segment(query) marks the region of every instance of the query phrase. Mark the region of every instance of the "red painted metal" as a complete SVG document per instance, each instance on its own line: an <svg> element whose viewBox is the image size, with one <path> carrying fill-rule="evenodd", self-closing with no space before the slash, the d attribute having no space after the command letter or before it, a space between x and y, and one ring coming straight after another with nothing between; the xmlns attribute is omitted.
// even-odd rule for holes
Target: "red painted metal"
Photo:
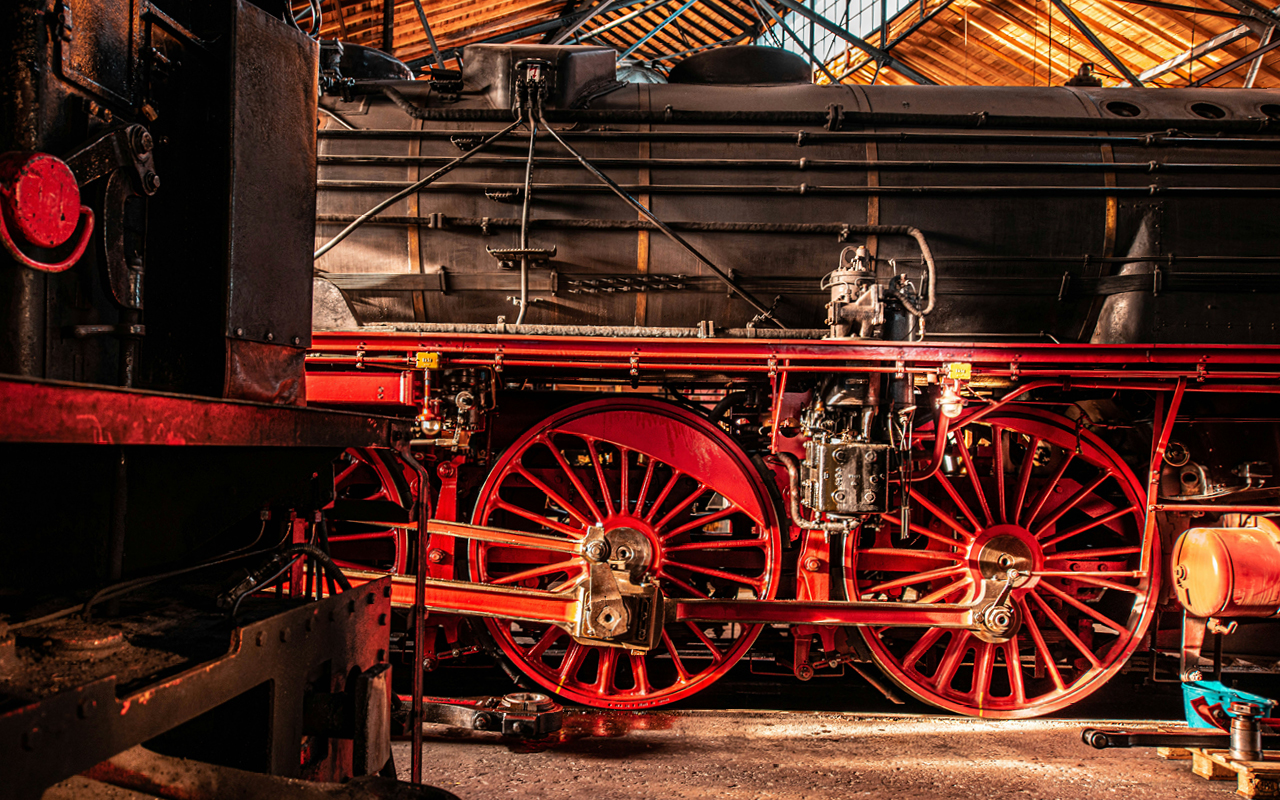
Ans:
<svg viewBox="0 0 1280 800"><path fill-rule="evenodd" d="M733 441L706 419L666 403L633 398L588 402L553 415L516 442L495 466L479 497L474 517L476 525L550 532L576 543L590 526L602 526L607 534L623 528L641 533L650 548L648 567L668 597L704 598L725 594L771 600L779 587L780 537L771 502L757 471ZM514 624L501 619L488 624L499 645L521 670L547 689L579 702L613 708L642 708L664 704L692 694L722 676L749 649L760 630L756 625L706 629L690 622L672 621L664 627L660 646L647 654L583 645L568 638L560 628ZM556 590L571 587L585 570L581 558L521 548L474 542L471 551L471 577L478 582Z"/></svg>
<svg viewBox="0 0 1280 800"><path fill-rule="evenodd" d="M345 404L365 406L394 406L414 408L420 406L422 395L420 371L379 371L365 372L314 372L308 375L306 390L308 403L324 405Z"/></svg>
<svg viewBox="0 0 1280 800"><path fill-rule="evenodd" d="M11 152L0 155L0 242L19 263L45 272L62 272L79 260L88 244L94 225L94 215L88 207L80 205L79 187L69 167L59 159L47 154L31 152ZM23 252L19 241L29 247L56 248L68 242L78 228L82 231L69 254L52 263L41 261Z"/></svg>
<svg viewBox="0 0 1280 800"><path fill-rule="evenodd" d="M1072 422L1033 408L1010 406L984 416L981 423L960 419L947 450L961 468L949 475L939 471L928 484L911 484L912 521L906 539L900 533L897 512L886 513L878 530L853 533L846 540L846 593L851 599L896 601L905 604L973 601L983 578L998 577L1007 566L1030 572L1031 577L1017 585L1012 596L1023 622L1011 641L993 645L966 632L907 631L895 623L861 630L875 660L896 683L926 702L968 715L1003 718L1035 717L1063 707L1094 691L1119 670L1141 640L1158 596L1158 574L1137 572L1144 549L1158 557L1158 538L1143 541L1142 487L1120 458L1088 430L1077 433ZM1115 611L1118 598L1126 599L1124 612Z"/></svg>
<svg viewBox="0 0 1280 800"><path fill-rule="evenodd" d="M134 445L203 445L269 447L290 446L335 447L386 447L410 434L413 425L411 420L339 411L329 411L191 396L129 390L0 376L0 405L4 410L4 423L0 428L0 441L35 443Z"/></svg>
<svg viewBox="0 0 1280 800"><path fill-rule="evenodd" d="M1270 617L1280 613L1280 528L1272 520L1261 517L1248 517L1249 527L1194 528L1183 533L1174 545L1172 562L1174 586L1178 599L1191 615L1198 617Z"/></svg>
<svg viewBox="0 0 1280 800"><path fill-rule="evenodd" d="M332 557L340 567L381 570L400 575L407 574L411 532L418 526L410 516L417 494L418 475L398 467L398 458L389 451L380 452L369 448L350 448L335 463L334 487L336 500L325 509Z"/></svg>
<svg viewBox="0 0 1280 800"><path fill-rule="evenodd" d="M856 371L902 371L895 364L902 361L907 372L920 371L915 365L929 365L928 372L947 362L972 363L975 375L996 374L1030 376L1037 367L1054 366L1053 375L1091 374L1119 380L1113 371L1099 372L1105 366L1146 367L1131 374L1134 379L1188 377L1192 380L1248 375L1250 379L1276 379L1276 371L1259 368L1280 366L1280 345L1224 345L1146 344L1135 345L955 343L761 339L680 339L532 336L481 334L442 334L386 331L316 332L312 347L317 359L364 352L369 356L380 353L438 352L446 362L509 366L518 362L542 366L602 365L630 370L633 355L643 371L671 362L704 370L746 367L768 370L811 369L820 364L852 360L866 363L849 369ZM1225 367L1253 367L1233 372ZM400 356L395 363L408 363Z"/></svg>

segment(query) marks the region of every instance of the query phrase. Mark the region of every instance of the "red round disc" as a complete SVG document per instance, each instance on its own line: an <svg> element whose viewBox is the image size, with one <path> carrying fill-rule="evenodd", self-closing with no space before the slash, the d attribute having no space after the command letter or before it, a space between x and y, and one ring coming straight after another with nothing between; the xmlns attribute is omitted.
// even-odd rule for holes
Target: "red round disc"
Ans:
<svg viewBox="0 0 1280 800"><path fill-rule="evenodd" d="M80 196L76 179L66 164L56 157L41 153L12 153L5 156L0 164L0 196L5 216L16 228L20 236L32 245L47 248L57 247L65 243L75 231L80 217Z"/></svg>

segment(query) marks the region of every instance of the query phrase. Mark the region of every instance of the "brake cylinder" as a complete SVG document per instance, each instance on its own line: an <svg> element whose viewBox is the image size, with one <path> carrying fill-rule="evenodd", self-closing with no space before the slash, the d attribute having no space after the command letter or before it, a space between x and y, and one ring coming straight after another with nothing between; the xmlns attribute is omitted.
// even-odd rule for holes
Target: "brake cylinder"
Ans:
<svg viewBox="0 0 1280 800"><path fill-rule="evenodd" d="M1223 527L1189 529L1177 541L1173 550L1173 575L1178 599L1190 614L1199 617L1270 617L1280 614L1280 528L1268 518L1226 514L1222 520Z"/></svg>

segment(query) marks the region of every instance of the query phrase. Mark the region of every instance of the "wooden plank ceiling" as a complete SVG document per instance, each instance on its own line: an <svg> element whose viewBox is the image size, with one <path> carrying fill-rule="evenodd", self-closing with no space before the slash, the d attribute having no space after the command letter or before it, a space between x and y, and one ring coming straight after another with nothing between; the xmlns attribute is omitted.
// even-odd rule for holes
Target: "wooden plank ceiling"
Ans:
<svg viewBox="0 0 1280 800"><path fill-rule="evenodd" d="M1116 58L1147 86L1184 87L1201 81L1271 42L1269 30L1280 18L1263 0L914 0L891 20L887 38L880 29L865 35L869 44L888 48L894 58L935 83L946 85L1061 85L1088 62L1106 86L1122 85L1126 80L1111 60ZM606 11L587 20L577 32L589 43L604 44L624 52L643 40L633 55L664 70L691 51L756 40L770 26L783 41L788 37L773 17L775 13L788 28L801 28L802 18L775 0L712 0L613 0ZM447 57L463 45L488 41L551 42L603 0L496 0L420 0L438 45ZM432 52L413 0L319 0L323 13L321 36L383 49L416 66L424 65ZM845 83L913 83L890 63L882 67L853 45L826 64L829 72ZM1262 54L1253 86L1280 87L1280 46ZM1204 84L1215 87L1239 87L1246 83L1251 64L1244 63ZM1106 54L1080 30L1077 21L1098 39ZM827 73L816 72L818 82L830 82ZM294 0L296 8L306 9L306 0Z"/></svg>

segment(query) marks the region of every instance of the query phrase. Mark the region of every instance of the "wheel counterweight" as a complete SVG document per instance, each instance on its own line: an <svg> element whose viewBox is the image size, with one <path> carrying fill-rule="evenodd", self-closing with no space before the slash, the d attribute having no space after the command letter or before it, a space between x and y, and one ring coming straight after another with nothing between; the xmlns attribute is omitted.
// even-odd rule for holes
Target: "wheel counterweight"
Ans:
<svg viewBox="0 0 1280 800"><path fill-rule="evenodd" d="M602 526L616 558L637 560L668 597L773 599L778 589L780 537L774 510L763 481L751 461L725 433L702 417L670 404L644 399L593 401L555 414L524 435L500 458L480 494L473 518L474 524L545 533L581 540L590 526ZM502 620L486 620L499 646L521 671L547 689L576 702L607 708L641 708L662 705L690 695L723 676L754 643L759 625L671 623L664 627L658 647L645 653L579 643L558 627ZM560 591L586 578L582 559L537 550L474 542L468 554L472 581Z"/></svg>
<svg viewBox="0 0 1280 800"><path fill-rule="evenodd" d="M929 478L905 486L910 512L906 533L902 529L902 484L896 486L897 507L849 535L845 547L845 585L849 599L928 603L973 601L984 579L1004 580L1010 568L1030 576L1015 581L1012 597L1020 624L1007 642L987 642L966 631L894 627L861 629L875 663L900 686L923 701L960 713L991 718L1026 718L1056 711L1092 693L1119 670L1138 645L1151 618L1158 593L1158 575L1140 576L1143 507L1141 485L1116 453L1090 431L1077 429L1076 422L1030 407L1012 406L969 424L959 420L948 435L942 468ZM926 434L916 445L931 453L935 444ZM1160 564L1158 540L1152 542L1151 564Z"/></svg>

